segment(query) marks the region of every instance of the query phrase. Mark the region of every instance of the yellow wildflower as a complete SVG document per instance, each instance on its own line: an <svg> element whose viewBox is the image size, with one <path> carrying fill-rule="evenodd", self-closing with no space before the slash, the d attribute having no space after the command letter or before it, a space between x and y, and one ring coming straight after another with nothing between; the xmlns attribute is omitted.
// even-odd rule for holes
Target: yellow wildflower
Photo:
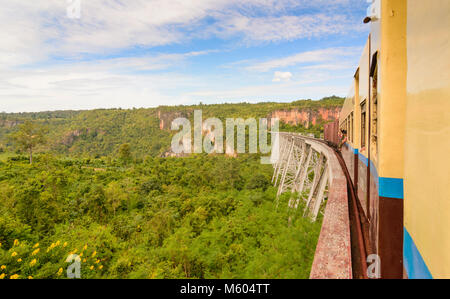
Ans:
<svg viewBox="0 0 450 299"><path fill-rule="evenodd" d="M16 261L20 263L21 261L22 263L22 259L20 258Z"/></svg>
<svg viewBox="0 0 450 299"><path fill-rule="evenodd" d="M87 244L83 247L83 251L87 249Z"/></svg>
<svg viewBox="0 0 450 299"><path fill-rule="evenodd" d="M55 243L57 247L58 246L60 245L60 241L59 240Z"/></svg>
<svg viewBox="0 0 450 299"><path fill-rule="evenodd" d="M13 252L11 255L12 257L17 256L17 252Z"/></svg>
<svg viewBox="0 0 450 299"><path fill-rule="evenodd" d="M92 266L91 265L90 270L93 270L94 268L94 266Z"/></svg>
<svg viewBox="0 0 450 299"><path fill-rule="evenodd" d="M63 247L66 247L67 246L67 242L64 242Z"/></svg>
<svg viewBox="0 0 450 299"><path fill-rule="evenodd" d="M39 243L37 243L32 247L35 248L39 247Z"/></svg>
<svg viewBox="0 0 450 299"><path fill-rule="evenodd" d="M19 275L17 274L13 274L15 275L10 276L10 279L18 279L19 277Z"/></svg>
<svg viewBox="0 0 450 299"><path fill-rule="evenodd" d="M0 241L0 249L2 247L2 243Z"/></svg>
<svg viewBox="0 0 450 299"><path fill-rule="evenodd" d="M83 259L84 264L87 260L86 257L85 259Z"/></svg>
<svg viewBox="0 0 450 299"><path fill-rule="evenodd" d="M97 253L95 250L92 254L92 257L95 257Z"/></svg>
<svg viewBox="0 0 450 299"><path fill-rule="evenodd" d="M78 249L74 249L72 252L72 254L76 254Z"/></svg>
<svg viewBox="0 0 450 299"><path fill-rule="evenodd" d="M33 256L39 253L40 249L41 248L39 248L35 249L32 253L32 257Z"/></svg>
<svg viewBox="0 0 450 299"><path fill-rule="evenodd" d="M62 274L63 270L63 268L59 268L58 272L57 273L58 277L59 276Z"/></svg>
<svg viewBox="0 0 450 299"><path fill-rule="evenodd" d="M30 262L30 266L32 266L36 264L37 260L35 259L34 259Z"/></svg>
<svg viewBox="0 0 450 299"><path fill-rule="evenodd" d="M101 270L103 267L103 265L99 265L98 268L99 269Z"/></svg>
<svg viewBox="0 0 450 299"><path fill-rule="evenodd" d="M47 252L49 252L51 250L55 247L57 246L55 245L57 244L53 243L48 247Z"/></svg>
<svg viewBox="0 0 450 299"><path fill-rule="evenodd" d="M4 273L0 275L0 279L4 279L6 275L5 273Z"/></svg>
<svg viewBox="0 0 450 299"><path fill-rule="evenodd" d="M2 265L0 268L2 270L6 269L6 265Z"/></svg>
<svg viewBox="0 0 450 299"><path fill-rule="evenodd" d="M97 259L95 262L97 264L101 261Z"/></svg>
<svg viewBox="0 0 450 299"><path fill-rule="evenodd" d="M14 241L14 246L20 245L19 244L19 242L16 238Z"/></svg>
<svg viewBox="0 0 450 299"><path fill-rule="evenodd" d="M33 277L32 276L28 276L28 279L33 279Z"/></svg>

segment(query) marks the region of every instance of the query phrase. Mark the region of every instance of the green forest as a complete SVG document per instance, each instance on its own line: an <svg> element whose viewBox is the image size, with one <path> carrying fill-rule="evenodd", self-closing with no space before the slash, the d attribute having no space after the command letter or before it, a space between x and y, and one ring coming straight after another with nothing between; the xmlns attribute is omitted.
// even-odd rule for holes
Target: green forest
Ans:
<svg viewBox="0 0 450 299"><path fill-rule="evenodd" d="M12 151L19 153L7 135L18 130L18 125L29 120L44 126L47 130L47 143L36 148L38 152L51 152L57 155L81 158L89 156L95 158L110 156L117 156L117 150L121 144L129 144L134 157L142 159L148 156L158 156L168 150L173 133L169 130L160 130L158 113L179 112L183 115L192 117L193 110L203 110L203 119L214 117L224 120L226 118L262 118L266 117L275 110L308 109L313 111L321 108L340 107L343 103L343 98L333 96L319 101L305 100L296 101L291 103L277 103L271 102L255 104L246 103L184 106L164 106L156 108L127 109L101 109L85 111L63 111L28 113L0 113L0 159L10 156ZM317 138L323 131L323 121L315 126L308 128L301 125L297 126L284 125L283 130L315 134Z"/></svg>
<svg viewBox="0 0 450 299"><path fill-rule="evenodd" d="M85 111L66 111L12 114L0 113L0 279L17 279L66 278L67 258L74 254L80 257L82 278L308 278L321 226L321 219L314 223L302 216L302 207L295 213L286 207L290 194L282 195L278 209L275 205L276 190L271 183L273 166L260 164L260 155L243 154L233 158L222 155L197 154L182 158L164 158L160 156L168 149L173 133L159 128L158 111L174 111L202 109L205 116L228 117L263 117L275 109L289 109L293 107L307 107L311 109L342 104L342 99L333 97L318 101L300 101L287 104L272 103L207 105L124 110L116 109ZM282 130L308 131L304 127L281 125ZM320 123L309 130L321 131Z"/></svg>

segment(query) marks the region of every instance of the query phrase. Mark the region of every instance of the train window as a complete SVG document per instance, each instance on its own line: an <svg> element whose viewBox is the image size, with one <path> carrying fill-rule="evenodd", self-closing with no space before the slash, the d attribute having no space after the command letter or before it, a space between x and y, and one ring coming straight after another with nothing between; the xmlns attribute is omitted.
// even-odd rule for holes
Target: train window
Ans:
<svg viewBox="0 0 450 299"><path fill-rule="evenodd" d="M353 117L354 119L353 115L353 111L350 115L350 132L349 137L351 142L353 143L354 139L354 135L353 137L354 132L353 123L354 122Z"/></svg>
<svg viewBox="0 0 450 299"><path fill-rule="evenodd" d="M350 126L351 121L350 118L350 114L348 118L347 129L347 137L349 141L351 141L350 138L351 133Z"/></svg>
<svg viewBox="0 0 450 299"><path fill-rule="evenodd" d="M346 120L346 129L345 129L347 133L347 139L349 139L349 115Z"/></svg>
<svg viewBox="0 0 450 299"><path fill-rule="evenodd" d="M348 137L348 116L345 120L345 130L347 133L347 139Z"/></svg>
<svg viewBox="0 0 450 299"><path fill-rule="evenodd" d="M378 71L376 55L377 53L374 54L373 64L372 69L373 67L372 78L372 95L371 118L372 121L371 126L371 150L375 156L377 155L378 145L378 130L377 132L378 126L378 88L377 90L378 84Z"/></svg>
<svg viewBox="0 0 450 299"><path fill-rule="evenodd" d="M365 147L366 133L366 101L364 101L361 105L361 148L363 148Z"/></svg>

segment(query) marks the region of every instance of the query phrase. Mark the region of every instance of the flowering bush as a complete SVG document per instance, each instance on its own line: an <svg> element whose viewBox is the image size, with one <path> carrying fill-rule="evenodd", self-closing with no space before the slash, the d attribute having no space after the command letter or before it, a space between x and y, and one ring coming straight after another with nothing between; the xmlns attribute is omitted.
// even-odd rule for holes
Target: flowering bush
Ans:
<svg viewBox="0 0 450 299"><path fill-rule="evenodd" d="M73 254L77 254L80 258L81 262L81 279L84 273L85 278L94 278L100 276L103 268L102 260L97 255L95 248L91 248L86 244L79 250L76 248L70 249L68 242L62 242L59 240L47 246L41 247L40 243L32 244L26 241L21 241L15 239L12 247L8 248L0 247L0 279L51 279L66 278L66 270L69 265L67 257Z"/></svg>

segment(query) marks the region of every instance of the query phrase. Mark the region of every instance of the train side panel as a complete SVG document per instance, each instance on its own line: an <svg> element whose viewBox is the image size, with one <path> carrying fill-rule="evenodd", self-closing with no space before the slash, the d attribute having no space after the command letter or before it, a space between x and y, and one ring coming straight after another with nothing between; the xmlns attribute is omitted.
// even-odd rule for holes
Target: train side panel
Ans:
<svg viewBox="0 0 450 299"><path fill-rule="evenodd" d="M357 191L358 198L369 226L369 254L376 253L381 259L381 278L401 278L405 276L412 278L450 278L450 190L449 186L450 178L450 33L450 0L425 1L421 0L380 0L381 17L371 21L371 31L355 74L350 93L343 106L339 121L339 130L347 130L348 140L341 150ZM327 139L334 139L327 131ZM333 129L331 123L326 130Z"/></svg>
<svg viewBox="0 0 450 299"><path fill-rule="evenodd" d="M325 140L335 145L338 145L340 140L338 136L339 122L337 119L336 121L329 123L325 124L324 127L324 140Z"/></svg>
<svg viewBox="0 0 450 299"><path fill-rule="evenodd" d="M341 152L352 180L354 186L357 186L357 172L354 170L357 169L357 161L354 155L358 153L358 148L355 144L355 137L354 114L356 100L355 85L356 84L352 84L350 90L346 99L341 113L340 118L339 130L345 130L347 133L347 141L342 147Z"/></svg>
<svg viewBox="0 0 450 299"><path fill-rule="evenodd" d="M421 0L408 0L407 46L408 60L405 146L404 187L405 196L404 243L405 268L409 278L450 278L450 168L449 152L450 148L450 25L450 1L446 0L425 1Z"/></svg>

